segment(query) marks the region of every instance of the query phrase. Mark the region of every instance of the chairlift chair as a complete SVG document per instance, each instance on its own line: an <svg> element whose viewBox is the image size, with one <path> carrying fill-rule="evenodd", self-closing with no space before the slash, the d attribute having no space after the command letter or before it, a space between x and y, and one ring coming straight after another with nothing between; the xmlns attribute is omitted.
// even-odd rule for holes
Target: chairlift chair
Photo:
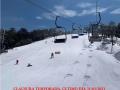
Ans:
<svg viewBox="0 0 120 90"><path fill-rule="evenodd" d="M79 38L79 30L75 28L74 27L75 24L73 22L72 26L71 37L73 39Z"/></svg>
<svg viewBox="0 0 120 90"><path fill-rule="evenodd" d="M57 24L57 19L58 21L59 16L56 16L55 25L56 26L55 30L58 31L64 31L64 37L60 38L60 36L59 35L55 35L54 38L54 43L65 43L67 39L66 30L64 27L60 26ZM58 39L58 37L59 37L59 38Z"/></svg>
<svg viewBox="0 0 120 90"><path fill-rule="evenodd" d="M83 30L81 27L77 27L79 28L79 36L83 36L84 35Z"/></svg>

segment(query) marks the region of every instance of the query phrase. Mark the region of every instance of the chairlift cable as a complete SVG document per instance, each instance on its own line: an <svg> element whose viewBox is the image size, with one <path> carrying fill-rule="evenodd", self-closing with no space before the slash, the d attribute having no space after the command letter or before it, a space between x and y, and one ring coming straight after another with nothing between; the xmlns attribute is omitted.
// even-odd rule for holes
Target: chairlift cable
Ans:
<svg viewBox="0 0 120 90"><path fill-rule="evenodd" d="M51 13L52 15L56 17L57 15L54 14L53 11L42 6L41 5L34 2L30 0L23 0L26 1L28 3L29 3L34 6L41 9L46 11L47 12ZM75 23L73 21L62 16L60 17L67 21L73 23Z"/></svg>

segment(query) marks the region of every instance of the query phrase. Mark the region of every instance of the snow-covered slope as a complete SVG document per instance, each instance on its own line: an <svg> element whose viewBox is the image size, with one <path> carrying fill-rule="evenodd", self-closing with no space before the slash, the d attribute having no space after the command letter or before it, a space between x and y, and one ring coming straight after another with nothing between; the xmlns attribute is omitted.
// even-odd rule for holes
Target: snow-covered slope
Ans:
<svg viewBox="0 0 120 90"><path fill-rule="evenodd" d="M53 42L53 38L48 39L41 41L36 42L25 46L19 47L13 49L8 51L9 52L1 55L0 54L1 61L2 59L2 63L0 66L2 66L2 81L1 79L2 85L2 89L0 90L12 90L12 88L18 86L18 87L23 86L35 86L33 87L42 86L66 86L64 87L71 86L90 86L94 87L98 86L102 86L106 88L106 90L120 90L120 63L110 54L105 53L107 52L101 51L96 49L99 44L100 43L96 43L89 47L89 43L86 35L82 36L77 39L71 39L71 35L68 35L68 38L66 43L54 44ZM62 53L54 55L56 56L52 59L50 59L51 52L57 52L55 51L59 51ZM32 63L32 67L26 67L28 63ZM14 65L17 59L19 60L19 64L18 65Z"/></svg>

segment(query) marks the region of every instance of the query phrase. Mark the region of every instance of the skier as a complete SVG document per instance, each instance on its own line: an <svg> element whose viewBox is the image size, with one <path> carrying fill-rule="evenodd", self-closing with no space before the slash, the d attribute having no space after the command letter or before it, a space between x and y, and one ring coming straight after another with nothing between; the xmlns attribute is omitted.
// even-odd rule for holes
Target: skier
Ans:
<svg viewBox="0 0 120 90"><path fill-rule="evenodd" d="M54 58L54 53L52 51L51 55L51 59Z"/></svg>
<svg viewBox="0 0 120 90"><path fill-rule="evenodd" d="M31 67L32 66L29 62L27 66L27 67Z"/></svg>
<svg viewBox="0 0 120 90"><path fill-rule="evenodd" d="M19 61L20 60L16 60L16 64L14 65L18 65Z"/></svg>

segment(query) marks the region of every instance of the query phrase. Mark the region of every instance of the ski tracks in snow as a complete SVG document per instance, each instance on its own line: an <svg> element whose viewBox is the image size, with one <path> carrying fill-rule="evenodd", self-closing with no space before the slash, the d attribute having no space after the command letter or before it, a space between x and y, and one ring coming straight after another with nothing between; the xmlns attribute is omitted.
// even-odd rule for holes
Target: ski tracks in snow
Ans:
<svg viewBox="0 0 120 90"><path fill-rule="evenodd" d="M79 54L79 58L84 57L86 58L86 62L85 63L86 69L84 70L84 74L80 74L83 72L79 71L76 71L80 73L79 74L80 80L78 81L83 81L84 82L80 82L82 86L88 86L87 83L88 80L92 78L92 77L89 73L89 71L92 66L92 61L91 61L93 57L92 52L95 51L90 48L85 48L81 49L81 52ZM70 73L68 73L64 76L64 80L65 79L69 78L70 79L75 76L75 73L71 71L75 71L72 69L76 69L75 66L77 65L81 65L81 60L75 60L73 63L73 67L72 65L70 71L67 71ZM81 68L82 68L82 67L81 66ZM78 70L79 70L79 69L78 68ZM82 79L83 80L81 80L81 79Z"/></svg>

